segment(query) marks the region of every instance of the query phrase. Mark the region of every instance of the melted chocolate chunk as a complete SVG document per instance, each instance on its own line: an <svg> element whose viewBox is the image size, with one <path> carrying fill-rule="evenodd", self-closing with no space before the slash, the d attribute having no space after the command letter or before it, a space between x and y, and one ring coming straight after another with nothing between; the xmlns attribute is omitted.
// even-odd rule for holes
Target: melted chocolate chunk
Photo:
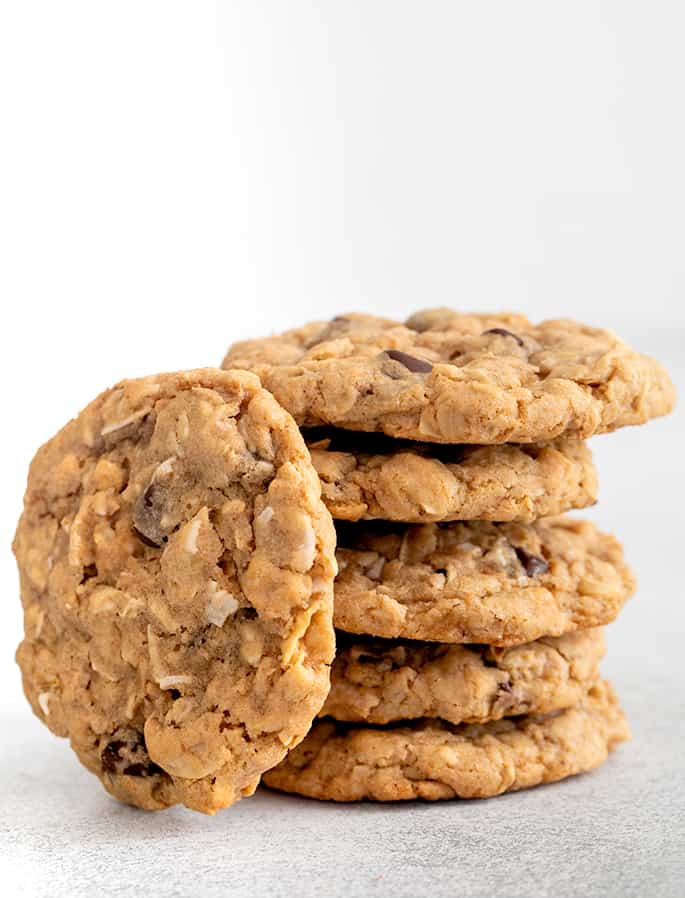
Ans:
<svg viewBox="0 0 685 898"><path fill-rule="evenodd" d="M152 482L138 498L135 503L133 510L133 530L141 541L148 546L158 548L166 541L168 534L161 529L161 520L164 510L164 502L166 495L165 489L157 483Z"/></svg>
<svg viewBox="0 0 685 898"><path fill-rule="evenodd" d="M116 731L113 739L102 749L100 757L103 771L113 774L121 774L139 777L144 777L162 774L162 769L149 758L142 733L134 730L121 729Z"/></svg>
<svg viewBox="0 0 685 898"><path fill-rule="evenodd" d="M490 334L496 334L501 336L510 337L514 339L518 344L521 348L525 348L524 341L517 335L503 328L493 328L483 332L482 336Z"/></svg>
<svg viewBox="0 0 685 898"><path fill-rule="evenodd" d="M546 560L536 555L529 553L525 550L519 547L514 547L518 559L526 571L527 576L534 577L545 573L549 570L549 566Z"/></svg>
<svg viewBox="0 0 685 898"><path fill-rule="evenodd" d="M91 579L98 576L98 570L96 564L88 564L83 569L83 575L81 580L81 584L85 583L87 579Z"/></svg>
<svg viewBox="0 0 685 898"><path fill-rule="evenodd" d="M398 350L386 350L386 355L391 359L397 361L413 373L426 373L431 371L433 366L430 362L420 359Z"/></svg>
<svg viewBox="0 0 685 898"><path fill-rule="evenodd" d="M122 759L120 755L120 751L124 746L124 742L120 740L113 740L101 751L101 761L102 769L107 772L115 773L119 764L121 763Z"/></svg>

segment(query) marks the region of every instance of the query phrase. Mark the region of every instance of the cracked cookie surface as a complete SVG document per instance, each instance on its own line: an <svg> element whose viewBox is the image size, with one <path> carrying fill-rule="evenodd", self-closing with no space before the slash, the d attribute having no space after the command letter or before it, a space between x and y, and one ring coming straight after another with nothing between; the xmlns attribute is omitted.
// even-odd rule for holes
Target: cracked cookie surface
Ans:
<svg viewBox="0 0 685 898"><path fill-rule="evenodd" d="M454 520L527 521L594 504L597 496L597 479L589 448L583 441L563 439L544 445L448 446L399 440L381 435L322 428L303 433L321 481L323 499L334 518L351 521L374 519L415 523Z"/></svg>
<svg viewBox="0 0 685 898"><path fill-rule="evenodd" d="M430 442L478 444L545 442L563 435L580 438L649 420L672 410L675 390L667 373L656 361L634 351L612 333L567 320L547 320L535 326L523 316L511 314L461 314L448 309L430 309L416 313L404 324L368 315L352 314L337 317L329 322L315 322L277 336L235 343L229 350L222 366L253 370L302 426L334 425L346 429L383 432L389 435Z"/></svg>
<svg viewBox="0 0 685 898"><path fill-rule="evenodd" d="M627 722L609 683L600 682L574 707L546 716L527 716L483 724L454 726L438 720L425 720L399 727L377 728L337 723L327 720L316 723L306 738L278 767L266 773L262 781L270 787L318 799L346 802L362 800L393 801L416 799L484 798L559 780L598 767L616 745L630 737Z"/></svg>
<svg viewBox="0 0 685 898"><path fill-rule="evenodd" d="M591 522L559 516L530 523L453 522L442 524L405 525L380 522L337 524L339 573L335 586L334 622L337 628L353 633L451 643L479 643L507 646L603 625L614 619L636 584L624 560L621 546L615 538L598 530Z"/></svg>
<svg viewBox="0 0 685 898"><path fill-rule="evenodd" d="M332 519L321 501L319 482L296 424L250 373L210 369L125 381L102 394L38 451L30 469L24 507L13 546L19 566L26 635L17 652L25 692L35 712L58 735L68 737L79 758L118 799L153 810L178 803L210 814L253 792L263 771L273 766L304 736L326 697L333 650L332 587L335 569Z"/></svg>
<svg viewBox="0 0 685 898"><path fill-rule="evenodd" d="M453 724L480 723L523 714L545 714L575 705L599 678L598 665L606 649L602 629L591 629L556 638L547 638L509 648L386 640L338 635L338 645L331 675L331 690L320 714L341 721L383 724L420 718L440 718Z"/></svg>

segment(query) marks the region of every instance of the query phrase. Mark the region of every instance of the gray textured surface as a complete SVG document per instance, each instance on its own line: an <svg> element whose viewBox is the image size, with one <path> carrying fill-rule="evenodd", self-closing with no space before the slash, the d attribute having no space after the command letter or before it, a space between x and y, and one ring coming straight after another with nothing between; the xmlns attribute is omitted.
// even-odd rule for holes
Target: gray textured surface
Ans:
<svg viewBox="0 0 685 898"><path fill-rule="evenodd" d="M685 731L682 696L684 684L663 676L644 677L637 672L617 679L633 724L634 740L622 746L600 770L566 782L484 802L453 802L434 804L336 806L264 792L211 819L181 809L150 815L115 804L77 763L64 743L50 738L28 715L5 719L0 798L5 868L18 894L61 896L135 896L148 892L176 896L359 896L547 896L608 895L665 898L684 894L685 795L681 767Z"/></svg>

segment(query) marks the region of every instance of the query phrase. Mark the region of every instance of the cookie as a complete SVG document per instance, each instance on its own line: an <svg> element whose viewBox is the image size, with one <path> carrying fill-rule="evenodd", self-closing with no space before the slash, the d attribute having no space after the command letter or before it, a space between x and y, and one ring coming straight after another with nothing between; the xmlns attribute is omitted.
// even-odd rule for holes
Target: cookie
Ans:
<svg viewBox="0 0 685 898"><path fill-rule="evenodd" d="M545 442L563 435L580 438L640 423L671 411L675 391L666 371L655 361L634 351L611 332L566 320L549 320L533 326L524 316L511 314L475 315L439 309L419 312L404 324L367 315L346 315L326 322L316 322L274 337L240 342L230 347L223 366L253 370L302 426L332 425L354 430L383 432L391 436L431 442L479 444Z"/></svg>
<svg viewBox="0 0 685 898"><path fill-rule="evenodd" d="M323 500L335 518L345 520L377 519L415 523L454 520L528 521L593 504L597 496L597 479L589 448L583 441L564 439L545 445L447 446L398 440L382 435L332 429L305 431L305 438L321 481Z"/></svg>
<svg viewBox="0 0 685 898"><path fill-rule="evenodd" d="M363 524L338 524L338 560L340 572L335 585L334 625L350 633L455 643L479 643L508 646L610 623L636 585L616 539L599 531L592 523L570 518L545 518L530 524L478 522L412 525L371 522Z"/></svg>
<svg viewBox="0 0 685 898"><path fill-rule="evenodd" d="M598 767L616 745L630 736L626 719L608 682L597 684L575 707L545 716L527 716L482 724L456 726L437 720L425 720L400 727L376 728L323 721L316 724L303 742L278 767L264 775L263 782L270 787L318 799L346 802L362 800L393 801L416 799L486 798L559 780Z"/></svg>
<svg viewBox="0 0 685 898"><path fill-rule="evenodd" d="M426 717L440 718L453 724L480 723L523 714L544 714L576 705L599 678L598 665L606 649L602 629L591 629L556 638L547 638L509 648L475 645L467 646L340 636L331 675L331 690L320 715L342 721L384 724Z"/></svg>
<svg viewBox="0 0 685 898"><path fill-rule="evenodd" d="M125 381L101 395L37 452L30 469L23 514L14 540L25 616L25 637L17 652L25 692L35 712L56 735L68 737L79 758L117 799L154 810L178 803L210 814L253 792L263 771L275 765L303 738L326 697L333 651L332 586L335 570L333 525L320 497L319 481L295 422L251 374L210 369Z"/></svg>

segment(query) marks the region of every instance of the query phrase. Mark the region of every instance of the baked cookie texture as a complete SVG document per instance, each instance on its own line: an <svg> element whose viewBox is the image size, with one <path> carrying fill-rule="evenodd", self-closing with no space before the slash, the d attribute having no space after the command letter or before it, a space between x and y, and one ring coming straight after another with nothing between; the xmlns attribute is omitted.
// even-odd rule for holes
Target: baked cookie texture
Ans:
<svg viewBox="0 0 685 898"><path fill-rule="evenodd" d="M636 585L617 539L598 530L592 523L571 518L544 518L531 524L479 522L410 525L382 522L337 525L339 574L335 586L334 622L337 628L351 633L452 643L484 643L497 646L509 646L606 624L613 620Z"/></svg>
<svg viewBox="0 0 685 898"><path fill-rule="evenodd" d="M178 803L210 814L253 792L263 771L277 764L306 734L329 690L329 666L333 656L332 585L336 573L332 519L321 501L319 481L295 423L250 373L208 369L125 381L102 394L37 452L30 469L24 509L14 541L25 616L25 637L17 652L25 692L37 716L57 735L68 737L79 758L117 799L155 810Z"/></svg>
<svg viewBox="0 0 685 898"><path fill-rule="evenodd" d="M597 478L590 451L584 441L563 439L544 445L450 446L397 440L384 435L327 429L305 431L305 438L322 485L322 497L334 518L351 521L374 519L415 523L458 520L529 521L593 504L597 497Z"/></svg>
<svg viewBox="0 0 685 898"><path fill-rule="evenodd" d="M270 787L318 799L345 802L362 800L393 801L417 799L485 798L562 779L598 767L617 744L629 738L629 728L610 684L599 682L575 707L545 716L527 716L483 724L454 726L438 720L425 720L397 727L376 728L323 721L316 723L309 735L278 767L266 773L262 781Z"/></svg>
<svg viewBox="0 0 685 898"><path fill-rule="evenodd" d="M659 363L634 351L611 332L566 320L548 320L536 325L516 314L463 314L447 309L430 309L416 313L405 324L368 315L348 314L326 322L315 322L277 336L235 343L228 351L222 366L253 370L301 426L333 425L351 430L380 431L392 436L431 442L477 444L545 442L561 436L584 438L622 426L638 424L671 411L675 392L669 376Z"/></svg>
<svg viewBox="0 0 685 898"><path fill-rule="evenodd" d="M453 645L354 637L339 634L337 651L331 674L331 690L320 715L343 721L383 724L420 718L440 718L453 724L486 722L524 714L545 714L576 705L599 679L598 665L605 652L604 632L600 628L581 631L557 638L546 638L510 648Z"/></svg>

